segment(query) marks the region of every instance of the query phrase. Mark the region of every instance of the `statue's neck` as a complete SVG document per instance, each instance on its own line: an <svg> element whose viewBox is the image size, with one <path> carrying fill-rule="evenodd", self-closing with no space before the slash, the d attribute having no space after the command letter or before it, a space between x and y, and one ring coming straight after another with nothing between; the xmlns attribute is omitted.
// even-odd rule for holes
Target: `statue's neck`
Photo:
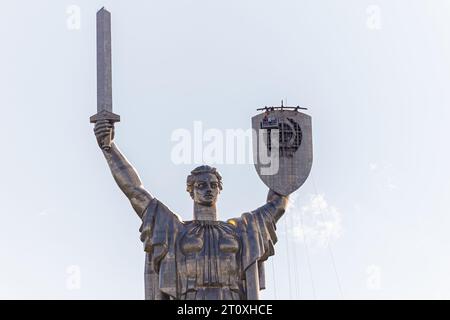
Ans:
<svg viewBox="0 0 450 320"><path fill-rule="evenodd" d="M216 221L217 219L217 211L216 204L215 204L211 206L207 206L194 202L194 219L197 220L201 220Z"/></svg>

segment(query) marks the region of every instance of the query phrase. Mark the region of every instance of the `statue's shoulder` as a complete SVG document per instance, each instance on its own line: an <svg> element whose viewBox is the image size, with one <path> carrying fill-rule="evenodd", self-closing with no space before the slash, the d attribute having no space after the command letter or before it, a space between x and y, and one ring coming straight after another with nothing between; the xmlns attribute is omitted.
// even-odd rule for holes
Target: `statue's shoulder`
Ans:
<svg viewBox="0 0 450 320"><path fill-rule="evenodd" d="M237 227L238 226L241 224L246 224L249 219L256 210L251 212L246 212L242 213L240 217L238 217L232 218L227 220L227 223Z"/></svg>
<svg viewBox="0 0 450 320"><path fill-rule="evenodd" d="M156 216L160 219L167 220L173 220L180 224L184 224L182 218L157 198L153 198L149 203L144 212L143 216L143 220L154 220Z"/></svg>
<svg viewBox="0 0 450 320"><path fill-rule="evenodd" d="M246 212L248 213L244 213L239 217L232 218L227 220L226 223L229 226L235 229L241 229L241 228L246 226L248 218L248 215L251 213Z"/></svg>
<svg viewBox="0 0 450 320"><path fill-rule="evenodd" d="M232 219L228 219L225 223L228 225L230 225L234 227L237 227L240 222L241 218L230 218Z"/></svg>

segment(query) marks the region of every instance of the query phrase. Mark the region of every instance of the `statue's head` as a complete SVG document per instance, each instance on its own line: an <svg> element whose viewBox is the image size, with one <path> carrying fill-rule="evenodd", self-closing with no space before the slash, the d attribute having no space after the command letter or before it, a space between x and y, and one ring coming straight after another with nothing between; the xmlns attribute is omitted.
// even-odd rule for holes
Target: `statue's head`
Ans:
<svg viewBox="0 0 450 320"><path fill-rule="evenodd" d="M187 178L187 191L191 196L195 203L199 204L203 206L214 206L217 201L218 195L222 189L222 178L218 171L214 168L206 165L202 165L194 169L191 173Z"/></svg>

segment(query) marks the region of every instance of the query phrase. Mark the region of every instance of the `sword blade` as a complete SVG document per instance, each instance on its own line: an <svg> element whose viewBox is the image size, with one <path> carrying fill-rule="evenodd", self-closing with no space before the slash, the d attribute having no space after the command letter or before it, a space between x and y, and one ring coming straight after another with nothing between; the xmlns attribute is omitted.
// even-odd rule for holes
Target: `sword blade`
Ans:
<svg viewBox="0 0 450 320"><path fill-rule="evenodd" d="M112 69L111 46L111 14L104 7L97 12L96 20L97 24L97 112L106 111L112 112Z"/></svg>

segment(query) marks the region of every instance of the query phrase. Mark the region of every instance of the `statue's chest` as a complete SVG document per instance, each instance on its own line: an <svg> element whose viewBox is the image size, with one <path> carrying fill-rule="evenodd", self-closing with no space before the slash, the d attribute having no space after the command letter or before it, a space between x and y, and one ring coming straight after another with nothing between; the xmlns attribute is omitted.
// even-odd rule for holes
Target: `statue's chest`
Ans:
<svg viewBox="0 0 450 320"><path fill-rule="evenodd" d="M201 287L216 287L226 286L233 289L238 289L239 268L240 261L239 256L241 248L240 238L233 226L227 223L218 221L193 221L185 224L185 229L178 242L179 250L182 255L179 271L185 285L185 290L189 290Z"/></svg>
<svg viewBox="0 0 450 320"><path fill-rule="evenodd" d="M186 224L186 229L179 241L179 247L184 256L192 256L192 255L205 257L226 256L238 253L240 246L240 241L233 226L227 223L218 221L193 221Z"/></svg>

